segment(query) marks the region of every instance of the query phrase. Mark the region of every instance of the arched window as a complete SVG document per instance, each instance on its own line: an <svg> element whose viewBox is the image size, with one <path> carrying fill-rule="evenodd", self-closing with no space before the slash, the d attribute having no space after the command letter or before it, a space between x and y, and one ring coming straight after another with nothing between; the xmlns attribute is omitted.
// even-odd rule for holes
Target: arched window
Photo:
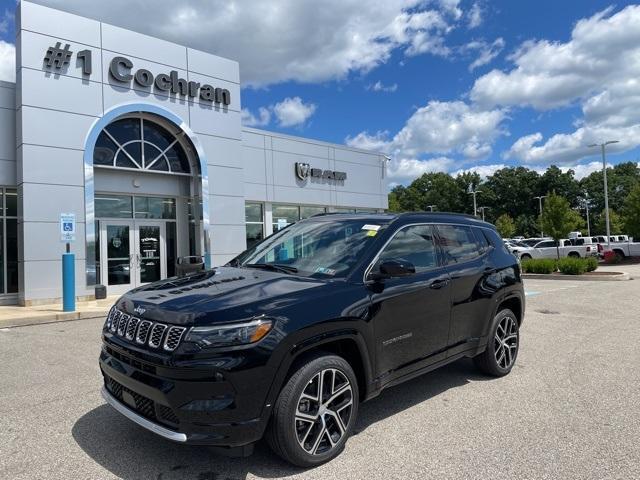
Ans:
<svg viewBox="0 0 640 480"><path fill-rule="evenodd" d="M94 151L94 166L106 166L150 171L182 173L189 174L191 170L188 157L182 145L176 136L160 125L147 119L148 118L126 118L115 121L106 127L98 137Z"/></svg>

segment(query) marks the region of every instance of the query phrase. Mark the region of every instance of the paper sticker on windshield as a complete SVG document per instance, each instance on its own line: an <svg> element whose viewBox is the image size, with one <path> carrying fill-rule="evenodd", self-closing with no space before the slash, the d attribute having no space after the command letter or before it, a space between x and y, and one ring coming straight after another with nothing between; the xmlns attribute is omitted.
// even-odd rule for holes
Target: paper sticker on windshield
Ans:
<svg viewBox="0 0 640 480"><path fill-rule="evenodd" d="M366 232L366 236L371 237L375 236L377 233L378 232L374 230L370 230Z"/></svg>
<svg viewBox="0 0 640 480"><path fill-rule="evenodd" d="M319 273L333 276L337 272L333 269L332 269L324 267L317 267L315 271L317 273Z"/></svg>
<svg viewBox="0 0 640 480"><path fill-rule="evenodd" d="M361 229L364 230L373 231L377 232L380 228L380 225L366 224L364 225L363 225Z"/></svg>

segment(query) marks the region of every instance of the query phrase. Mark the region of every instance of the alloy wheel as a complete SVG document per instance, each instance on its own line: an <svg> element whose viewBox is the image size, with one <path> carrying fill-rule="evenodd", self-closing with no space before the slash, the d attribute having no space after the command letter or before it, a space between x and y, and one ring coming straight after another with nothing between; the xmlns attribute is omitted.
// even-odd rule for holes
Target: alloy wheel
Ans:
<svg viewBox="0 0 640 480"><path fill-rule="evenodd" d="M510 316L505 316L500 322L497 327L494 339L494 351L496 361L499 367L506 370L512 367L517 353L518 343L518 327L514 318Z"/></svg>
<svg viewBox="0 0 640 480"><path fill-rule="evenodd" d="M336 369L324 369L312 377L304 389L297 403L294 423L298 442L302 449L312 455L320 455L325 454L334 448L344 437L350 422L353 408L353 393L351 383L344 373Z"/></svg>

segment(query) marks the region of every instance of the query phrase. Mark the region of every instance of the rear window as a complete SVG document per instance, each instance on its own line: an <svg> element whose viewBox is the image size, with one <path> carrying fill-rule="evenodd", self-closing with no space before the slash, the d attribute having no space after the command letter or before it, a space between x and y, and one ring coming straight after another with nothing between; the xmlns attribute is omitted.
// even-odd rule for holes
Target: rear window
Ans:
<svg viewBox="0 0 640 480"><path fill-rule="evenodd" d="M449 225L438 225L438 232L441 246L447 263L459 263L468 261L479 256L478 247L474 233L470 227Z"/></svg>
<svg viewBox="0 0 640 480"><path fill-rule="evenodd" d="M479 251L482 253L486 252L490 247L490 243L485 234L482 228L472 228L475 235L478 246Z"/></svg>

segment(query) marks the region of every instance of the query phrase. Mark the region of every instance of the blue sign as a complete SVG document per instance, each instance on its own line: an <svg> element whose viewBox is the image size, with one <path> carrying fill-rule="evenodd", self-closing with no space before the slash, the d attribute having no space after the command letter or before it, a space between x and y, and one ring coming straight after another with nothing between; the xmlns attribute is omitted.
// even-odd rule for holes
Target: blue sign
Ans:
<svg viewBox="0 0 640 480"><path fill-rule="evenodd" d="M75 214L71 213L60 213L60 226L61 242L71 242L75 241L76 225Z"/></svg>

